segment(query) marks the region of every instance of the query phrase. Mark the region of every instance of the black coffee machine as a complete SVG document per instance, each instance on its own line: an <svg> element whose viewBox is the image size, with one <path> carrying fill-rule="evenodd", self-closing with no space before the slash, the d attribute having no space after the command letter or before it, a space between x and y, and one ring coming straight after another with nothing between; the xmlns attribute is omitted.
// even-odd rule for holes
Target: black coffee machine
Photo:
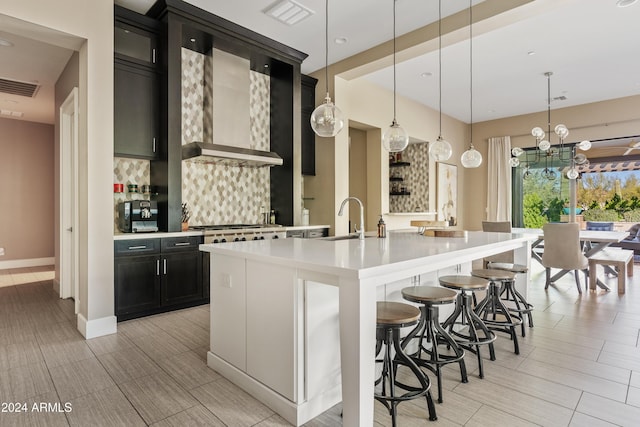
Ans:
<svg viewBox="0 0 640 427"><path fill-rule="evenodd" d="M136 233L145 232L158 232L158 227L157 222L158 210L156 201L142 200L135 200L122 202L118 204L118 227L120 231L128 233L132 232Z"/></svg>

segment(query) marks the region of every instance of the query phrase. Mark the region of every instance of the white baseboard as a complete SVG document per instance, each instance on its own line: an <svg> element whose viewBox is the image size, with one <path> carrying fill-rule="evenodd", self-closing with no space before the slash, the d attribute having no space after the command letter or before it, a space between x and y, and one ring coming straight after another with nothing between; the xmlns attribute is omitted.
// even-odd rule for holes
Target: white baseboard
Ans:
<svg viewBox="0 0 640 427"><path fill-rule="evenodd" d="M77 327L81 334L87 339L113 334L117 332L117 320L116 316L110 316L88 321L80 312L77 316Z"/></svg>
<svg viewBox="0 0 640 427"><path fill-rule="evenodd" d="M0 261L0 270L7 269L21 268L54 265L55 261L55 257L47 257L45 258L34 258L30 259L14 260Z"/></svg>

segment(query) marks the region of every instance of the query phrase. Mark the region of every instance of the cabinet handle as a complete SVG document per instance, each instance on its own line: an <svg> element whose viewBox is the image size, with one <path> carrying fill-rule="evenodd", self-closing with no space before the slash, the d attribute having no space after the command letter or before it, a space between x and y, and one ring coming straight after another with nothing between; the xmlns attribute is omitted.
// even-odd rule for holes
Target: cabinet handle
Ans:
<svg viewBox="0 0 640 427"><path fill-rule="evenodd" d="M128 249L131 250L145 249L147 248L146 245L142 245L140 246L129 246Z"/></svg>
<svg viewBox="0 0 640 427"><path fill-rule="evenodd" d="M159 259L156 261L157 265L157 276L161 275L160 274L160 261Z"/></svg>
<svg viewBox="0 0 640 427"><path fill-rule="evenodd" d="M156 137L153 137L152 140L152 149L153 153L156 153Z"/></svg>
<svg viewBox="0 0 640 427"><path fill-rule="evenodd" d="M163 260L163 274L166 275L167 273L167 262L166 258L164 259Z"/></svg>
<svg viewBox="0 0 640 427"><path fill-rule="evenodd" d="M156 50L154 47L152 50L152 63L156 64Z"/></svg>
<svg viewBox="0 0 640 427"><path fill-rule="evenodd" d="M174 247L175 246L189 246L190 244L190 242L178 242L180 243L175 243Z"/></svg>

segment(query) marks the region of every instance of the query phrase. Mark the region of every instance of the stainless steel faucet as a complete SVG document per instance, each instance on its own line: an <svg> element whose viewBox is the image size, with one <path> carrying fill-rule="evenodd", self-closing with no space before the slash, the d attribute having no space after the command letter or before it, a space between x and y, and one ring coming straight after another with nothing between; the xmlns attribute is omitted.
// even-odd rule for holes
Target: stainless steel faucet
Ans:
<svg viewBox="0 0 640 427"><path fill-rule="evenodd" d="M356 197L348 197L342 201L338 214L340 216L344 215L343 214L344 207L349 200L353 200L357 202L360 206L360 230L356 226L355 230L359 235L359 240L364 240L365 236L364 235L364 207L362 201Z"/></svg>

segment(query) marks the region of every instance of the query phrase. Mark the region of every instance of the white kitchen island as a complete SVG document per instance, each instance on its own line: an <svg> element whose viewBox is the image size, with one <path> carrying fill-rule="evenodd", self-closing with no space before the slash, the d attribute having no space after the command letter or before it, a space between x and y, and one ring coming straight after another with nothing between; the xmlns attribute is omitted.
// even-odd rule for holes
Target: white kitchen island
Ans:
<svg viewBox="0 0 640 427"><path fill-rule="evenodd" d="M515 263L530 265L531 235L521 234L470 232L463 238L426 237L409 230L388 233L388 237L330 241L321 239L288 239L201 245L200 250L211 253L211 348L208 354L208 365L264 403L293 424L299 426L343 400L343 426L369 426L373 425L376 300L387 298L386 285L426 274L444 274L476 259L515 249ZM517 287L526 297L528 275L519 275Z"/></svg>

